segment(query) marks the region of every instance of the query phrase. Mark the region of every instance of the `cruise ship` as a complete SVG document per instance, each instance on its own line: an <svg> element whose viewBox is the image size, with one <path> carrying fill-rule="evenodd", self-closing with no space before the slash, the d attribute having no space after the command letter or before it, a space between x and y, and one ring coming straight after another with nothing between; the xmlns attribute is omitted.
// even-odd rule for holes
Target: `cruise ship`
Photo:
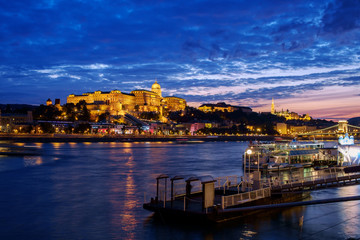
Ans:
<svg viewBox="0 0 360 240"><path fill-rule="evenodd" d="M274 171L279 170L288 170L294 168L321 166L333 166L338 164L338 152L336 148L325 148L324 143L317 141L306 142L293 140L294 141L269 142L271 143L257 142L251 142L246 150L245 150L243 158L244 168L245 171L252 170Z"/></svg>

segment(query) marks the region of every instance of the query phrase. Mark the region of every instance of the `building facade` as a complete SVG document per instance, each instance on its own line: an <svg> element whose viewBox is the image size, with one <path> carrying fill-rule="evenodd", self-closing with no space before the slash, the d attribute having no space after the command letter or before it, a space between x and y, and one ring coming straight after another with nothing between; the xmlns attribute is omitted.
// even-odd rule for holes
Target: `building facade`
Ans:
<svg viewBox="0 0 360 240"><path fill-rule="evenodd" d="M186 101L183 99L178 97L170 96L169 97L165 97L162 99L164 108L165 109L168 111L172 112L173 111L180 111L185 109L186 105Z"/></svg>
<svg viewBox="0 0 360 240"><path fill-rule="evenodd" d="M5 113L1 113L1 109L0 112L0 132L4 132L11 133L15 131L13 130L19 131L25 126L33 124L33 116L32 111L28 111L27 114L21 114Z"/></svg>
<svg viewBox="0 0 360 240"><path fill-rule="evenodd" d="M115 90L107 92L97 91L88 93L84 93L81 95L70 94L67 98L67 103L77 104L81 101L85 101L91 116L93 118L103 113L110 113L110 115L124 115L125 113L148 112L157 112L162 115L164 107L169 111L175 111L184 110L186 106L186 102L184 99L176 97L162 97L161 87L156 81L152 86L151 91L147 90L135 90L130 93L124 93L118 90Z"/></svg>
<svg viewBox="0 0 360 240"><path fill-rule="evenodd" d="M285 110L277 111L275 110L275 106L274 99L272 99L271 110L271 114L281 117L283 117L287 120L298 120L309 121L312 119L308 114L298 115L300 114L293 112L288 111L290 110L283 111Z"/></svg>
<svg viewBox="0 0 360 240"><path fill-rule="evenodd" d="M234 106L227 104L223 102L218 102L220 103L212 104L208 103L206 104L202 104L198 109L204 112L214 112L218 111L227 112L233 112L238 110L242 110L243 112L248 113L252 112L252 109L249 107Z"/></svg>

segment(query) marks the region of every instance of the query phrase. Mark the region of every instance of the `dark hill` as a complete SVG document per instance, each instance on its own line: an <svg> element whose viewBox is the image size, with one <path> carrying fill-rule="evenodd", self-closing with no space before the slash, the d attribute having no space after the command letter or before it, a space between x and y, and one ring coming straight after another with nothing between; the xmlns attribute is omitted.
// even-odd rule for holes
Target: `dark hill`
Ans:
<svg viewBox="0 0 360 240"><path fill-rule="evenodd" d="M351 125L358 126L360 126L360 117L353 117L355 118L348 119L348 123Z"/></svg>
<svg viewBox="0 0 360 240"><path fill-rule="evenodd" d="M1 113L22 113L24 114L28 112L26 111L33 111L37 106L25 104L0 104L0 107Z"/></svg>

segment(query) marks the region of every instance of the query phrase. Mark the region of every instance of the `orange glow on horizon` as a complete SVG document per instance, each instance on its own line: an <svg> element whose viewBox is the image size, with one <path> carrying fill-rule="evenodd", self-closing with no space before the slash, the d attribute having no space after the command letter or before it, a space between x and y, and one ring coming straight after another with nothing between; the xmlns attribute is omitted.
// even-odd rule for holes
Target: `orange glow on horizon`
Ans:
<svg viewBox="0 0 360 240"><path fill-rule="evenodd" d="M331 86L318 90L307 91L299 94L293 94L295 95L288 98L274 98L275 102L275 108L277 111L286 110L300 114L298 115L309 114L314 119L322 119L338 121L338 120L347 119L354 117L359 117L360 107L358 103L360 100L360 96L356 88L349 86ZM233 101L223 100L218 100L213 103L224 101L230 105L250 107L255 112L271 112L271 99L244 99L241 103ZM188 102L188 105L197 108L204 102Z"/></svg>

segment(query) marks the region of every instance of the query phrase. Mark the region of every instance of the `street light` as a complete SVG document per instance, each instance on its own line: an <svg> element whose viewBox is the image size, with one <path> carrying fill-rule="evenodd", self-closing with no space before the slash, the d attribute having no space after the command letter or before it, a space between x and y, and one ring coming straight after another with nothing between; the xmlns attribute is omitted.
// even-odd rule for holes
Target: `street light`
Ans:
<svg viewBox="0 0 360 240"><path fill-rule="evenodd" d="M248 168L249 174L248 175L250 181L250 156L252 153L252 151L253 150L249 149L245 152L248 154L249 158L249 164Z"/></svg>

